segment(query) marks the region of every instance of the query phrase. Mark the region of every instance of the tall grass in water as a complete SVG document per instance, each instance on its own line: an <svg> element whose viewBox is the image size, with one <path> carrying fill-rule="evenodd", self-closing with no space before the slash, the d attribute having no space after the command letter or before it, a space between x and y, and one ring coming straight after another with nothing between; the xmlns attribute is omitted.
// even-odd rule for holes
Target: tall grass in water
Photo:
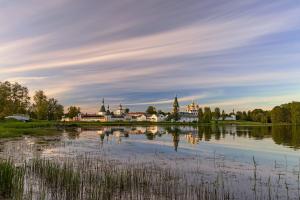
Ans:
<svg viewBox="0 0 300 200"><path fill-rule="evenodd" d="M103 160L95 161L89 158L84 158L75 165L70 162L61 163L45 160L34 160L28 167L28 172L38 178L39 191L46 191L46 199L87 199L91 200L102 199L231 199L232 197L229 192L221 192L213 185L200 180L194 182L190 182L187 176L178 172L178 171L160 167L154 164L134 164L118 165L114 162Z"/></svg>
<svg viewBox="0 0 300 200"><path fill-rule="evenodd" d="M263 184L259 175L257 163L253 157L254 168L252 177L249 181L254 180L253 194L251 190L251 185L247 188L243 188L242 183L239 189L235 188L231 189L231 183L227 178L224 172L221 170L216 179L208 180L203 172L198 168L186 171L178 167L170 168L159 165L154 162L143 163L133 161L117 161L102 157L85 156L76 158L66 158L50 160L42 159L35 159L28 162L20 168L16 168L10 161L2 161L0 167L0 200L4 197L7 199L45 199L49 200L63 199L69 200L124 199L192 199L225 199L283 199L290 198L291 192L297 192L288 184L288 180L285 179L285 185L281 184L281 177L277 180L278 187L274 184L276 180L269 177L266 183L266 190L262 189ZM250 193L244 193L248 188ZM292 195L291 199L297 196Z"/></svg>
<svg viewBox="0 0 300 200"><path fill-rule="evenodd" d="M9 160L0 160L0 199L4 198L11 199L22 199L23 193L24 178L25 172L23 167L18 167L20 168L15 167L13 163Z"/></svg>

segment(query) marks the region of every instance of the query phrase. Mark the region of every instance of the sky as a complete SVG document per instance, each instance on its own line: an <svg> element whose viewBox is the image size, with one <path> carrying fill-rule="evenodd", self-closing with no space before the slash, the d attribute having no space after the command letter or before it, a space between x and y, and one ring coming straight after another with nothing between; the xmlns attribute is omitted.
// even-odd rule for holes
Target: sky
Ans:
<svg viewBox="0 0 300 200"><path fill-rule="evenodd" d="M32 96L36 90L44 90L49 97L55 97L66 107L73 105L80 106L83 111L96 113L100 106L102 98L113 108L121 103L133 111L144 111L149 104L163 110L170 110L175 95L177 94L181 108L194 101L203 106L219 107L227 111L236 110L247 110L255 108L271 109L273 106L292 101L300 101L300 0L275 1L271 0L231 0L118 0L53 0L49 1L31 0L0 0L0 81L18 82L28 87Z"/></svg>

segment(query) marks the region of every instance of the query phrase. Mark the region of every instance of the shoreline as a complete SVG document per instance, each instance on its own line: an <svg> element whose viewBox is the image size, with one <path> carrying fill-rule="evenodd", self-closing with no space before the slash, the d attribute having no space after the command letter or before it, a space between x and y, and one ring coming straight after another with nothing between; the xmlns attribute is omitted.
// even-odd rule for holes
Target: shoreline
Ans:
<svg viewBox="0 0 300 200"><path fill-rule="evenodd" d="M281 126L285 125L287 126L291 126L294 124L287 124L289 123L282 124L262 123L258 122L242 121L223 121L215 122L213 121L209 123L200 123L192 122L194 123L174 122L71 122L49 121L33 121L29 122L9 121L0 121L0 138L8 138L21 137L25 135L39 136L44 135L53 135L61 132L65 128L95 128L107 126L166 126L164 127L171 126L189 126L193 127L210 126L237 125L235 126L263 126L267 127L276 126Z"/></svg>

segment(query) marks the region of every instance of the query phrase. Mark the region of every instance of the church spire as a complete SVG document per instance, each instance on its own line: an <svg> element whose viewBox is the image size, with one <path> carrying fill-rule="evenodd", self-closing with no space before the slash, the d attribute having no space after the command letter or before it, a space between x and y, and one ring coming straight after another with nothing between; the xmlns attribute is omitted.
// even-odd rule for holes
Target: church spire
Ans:
<svg viewBox="0 0 300 200"><path fill-rule="evenodd" d="M102 100L102 105L100 109L100 113L102 113L102 114L106 112L104 102L104 97Z"/></svg>

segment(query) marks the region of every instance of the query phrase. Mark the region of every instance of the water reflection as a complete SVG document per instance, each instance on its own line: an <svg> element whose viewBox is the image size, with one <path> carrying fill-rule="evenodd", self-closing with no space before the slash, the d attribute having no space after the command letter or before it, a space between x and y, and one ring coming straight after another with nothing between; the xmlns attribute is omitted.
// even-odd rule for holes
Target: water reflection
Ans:
<svg viewBox="0 0 300 200"><path fill-rule="evenodd" d="M300 126L237 126L233 125L221 126L213 125L215 126L198 126L200 127L184 126L180 127L176 126L168 126L164 127L160 126L136 127L101 127L96 130L101 142L108 141L110 137L115 138L118 143L122 142L123 138L128 138L132 135L145 135L146 140L154 140L165 135L169 135L173 137L174 149L177 151L181 139L185 140L188 144L196 145L203 141L209 141L213 140L216 141L223 140L229 137L233 140L237 138L242 138L256 140L261 140L269 138L272 138L275 144L286 146L296 149L300 148ZM80 129L69 130L67 131L69 139L77 139L82 131L88 131L85 129L78 128Z"/></svg>

